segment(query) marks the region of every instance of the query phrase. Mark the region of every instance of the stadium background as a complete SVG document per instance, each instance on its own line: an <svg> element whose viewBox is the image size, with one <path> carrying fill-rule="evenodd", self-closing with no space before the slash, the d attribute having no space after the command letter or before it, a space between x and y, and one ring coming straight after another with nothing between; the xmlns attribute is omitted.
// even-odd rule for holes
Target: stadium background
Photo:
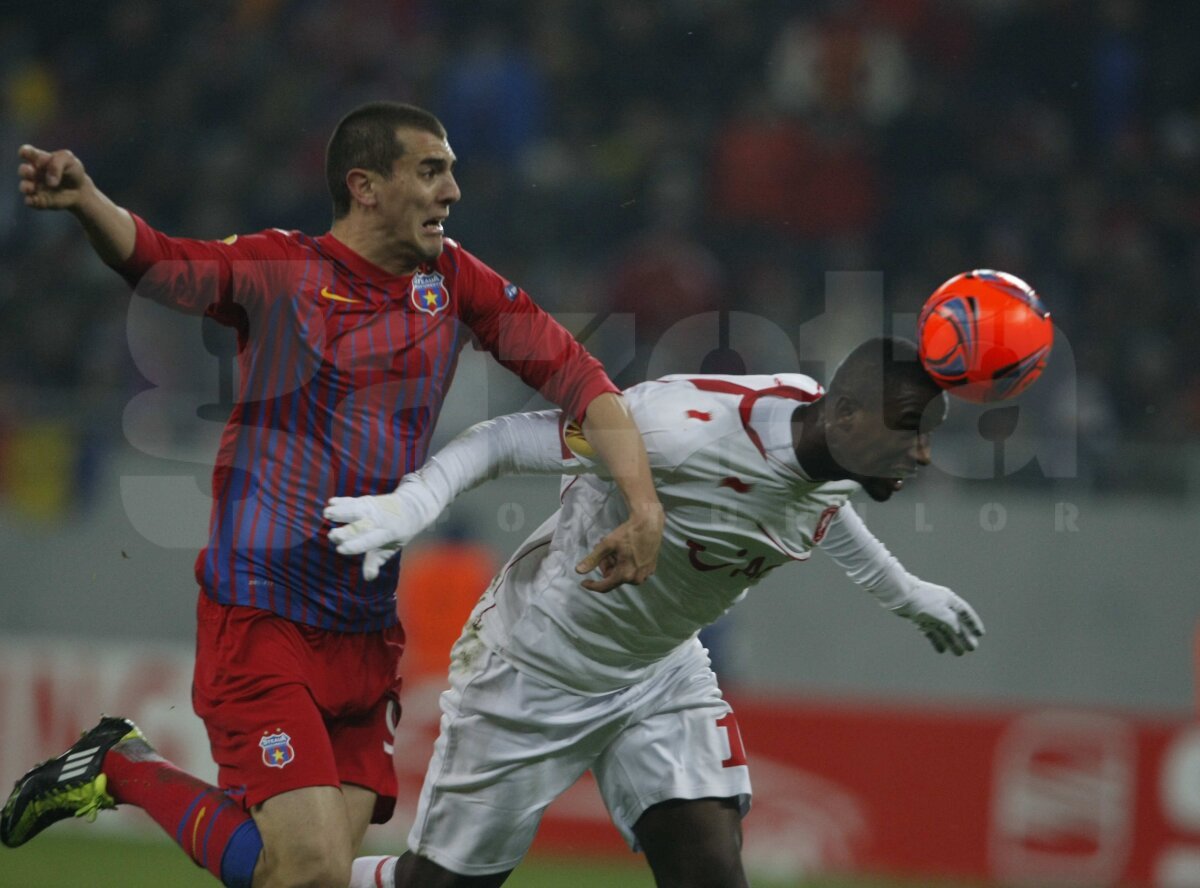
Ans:
<svg viewBox="0 0 1200 888"><path fill-rule="evenodd" d="M1197 14L1188 2L967 0L492 2L49 3L0 16L0 146L71 147L105 191L167 232L213 238L270 226L325 231L329 221L322 166L325 138L340 114L359 102L386 97L429 106L448 124L463 193L447 232L524 287L581 336L622 384L664 372L745 366L749 372L825 372L849 344L884 331L909 335L922 298L949 275L973 267L998 267L1026 278L1051 305L1059 336L1048 374L1006 414L958 404L925 476L887 507L866 507L867 520L914 572L955 587L978 607L990 631L980 652L961 661L935 657L905 625L888 618L821 559L773 576L709 637L725 685L765 726L746 735L749 754L773 747L756 789L807 778L789 841L806 852L757 859L783 879L821 867L1023 883L1200 885L1200 741L1193 730L1200 405L1197 353L1200 201L1200 64L1190 38ZM195 597L190 565L207 523L207 467L228 401L231 336L129 300L68 218L23 210L14 187L0 190L0 552L0 780L8 780L105 709L133 705L188 762L199 758L185 685ZM495 559L519 542L553 501L553 483L506 482L465 499L425 544ZM487 416L539 403L487 360L468 352L440 423L439 440ZM863 741L863 756L897 762L875 785L849 789L851 815L830 811L834 788L813 779L821 745L842 730ZM934 832L970 821L975 856L897 849L897 821L916 811ZM927 789L884 817L903 771ZM148 663L167 676L153 694L136 692ZM822 776L861 769L857 760L829 761ZM557 850L606 852L571 840L567 826Z"/></svg>

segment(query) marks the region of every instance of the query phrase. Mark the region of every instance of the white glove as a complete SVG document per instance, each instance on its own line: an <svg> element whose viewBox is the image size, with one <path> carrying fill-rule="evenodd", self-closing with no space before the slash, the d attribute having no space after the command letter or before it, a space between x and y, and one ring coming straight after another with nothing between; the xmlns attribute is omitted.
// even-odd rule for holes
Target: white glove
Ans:
<svg viewBox="0 0 1200 888"><path fill-rule="evenodd" d="M912 577L906 601L890 610L914 622L929 640L937 652L942 653L948 649L958 656L976 649L984 631L983 623L970 605L949 588Z"/></svg>
<svg viewBox="0 0 1200 888"><path fill-rule="evenodd" d="M355 497L332 497L323 513L326 519L342 525L330 531L329 538L341 555L365 554L362 571L364 579L371 581L377 578L380 568L423 530L435 522L444 506L425 480L419 475L410 474L403 479L395 491L389 494Z"/></svg>

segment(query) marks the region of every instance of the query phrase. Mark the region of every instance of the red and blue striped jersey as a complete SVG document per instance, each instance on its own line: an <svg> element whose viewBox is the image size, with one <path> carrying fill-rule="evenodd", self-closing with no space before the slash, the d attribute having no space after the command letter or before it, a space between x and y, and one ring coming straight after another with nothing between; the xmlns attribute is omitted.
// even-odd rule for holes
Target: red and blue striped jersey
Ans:
<svg viewBox="0 0 1200 888"><path fill-rule="evenodd" d="M421 465L462 347L473 338L527 383L570 414L581 417L594 396L616 390L599 363L524 292L449 239L440 259L404 276L388 274L327 234L317 237L274 229L215 242L168 237L135 216L137 235L134 253L121 270L139 295L187 312L209 315L238 330L239 393L221 438L212 481L213 504L207 544L196 560L196 577L203 591L218 602L263 608L293 621L335 631L373 631L396 623L397 558L373 582L363 581L359 560L339 556L329 542L322 512L328 497L384 492Z"/></svg>

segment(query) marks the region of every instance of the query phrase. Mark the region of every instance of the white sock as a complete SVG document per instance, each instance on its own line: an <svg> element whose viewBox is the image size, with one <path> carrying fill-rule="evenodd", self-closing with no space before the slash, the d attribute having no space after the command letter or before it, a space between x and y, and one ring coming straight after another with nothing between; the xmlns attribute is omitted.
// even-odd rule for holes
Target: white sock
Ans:
<svg viewBox="0 0 1200 888"><path fill-rule="evenodd" d="M356 858L353 862L350 882L348 888L395 888L394 875L398 858L394 856L369 856Z"/></svg>

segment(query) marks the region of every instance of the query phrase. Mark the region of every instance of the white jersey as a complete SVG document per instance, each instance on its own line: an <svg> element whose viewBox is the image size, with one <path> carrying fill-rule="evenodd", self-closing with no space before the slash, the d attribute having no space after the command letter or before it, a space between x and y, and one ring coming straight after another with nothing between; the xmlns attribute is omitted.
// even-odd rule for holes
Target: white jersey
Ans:
<svg viewBox="0 0 1200 888"><path fill-rule="evenodd" d="M794 453L794 418L823 394L809 377L787 374L768 377L671 377L632 388L625 395L644 440L666 523L656 573L640 586L622 586L602 595L583 589L574 567L626 518L624 499L591 458L588 442L555 411L505 415L470 427L387 495L330 502L331 519L350 523L353 549L374 556L413 539L461 492L502 474L564 473L561 508L520 547L481 598L451 654L450 687L441 697L442 719L409 839L410 850L456 873L471 876L508 872L523 859L547 806L590 769L613 821L636 851L636 825L646 810L666 800L735 799L744 815L752 792L733 710L724 699L696 634L744 596L746 589L789 560L803 561L817 544L883 606L913 620L939 650L972 651L983 627L971 608L950 590L912 577L868 530L846 501L859 487L851 481L817 482L806 476Z"/></svg>
<svg viewBox="0 0 1200 888"><path fill-rule="evenodd" d="M771 376L675 376L633 387L624 393L644 438L653 476L666 518L656 574L639 586L625 585L603 594L585 591L573 567L627 517L625 502L613 482L594 474L564 477L561 507L519 547L478 604L466 629L515 666L561 688L584 694L606 693L642 681L742 597L748 588L788 561L805 561L849 496L860 487L853 481L815 482L804 474L794 453L792 415L821 396L822 388L806 375L782 374ZM564 469L578 472L586 461L564 450Z"/></svg>

